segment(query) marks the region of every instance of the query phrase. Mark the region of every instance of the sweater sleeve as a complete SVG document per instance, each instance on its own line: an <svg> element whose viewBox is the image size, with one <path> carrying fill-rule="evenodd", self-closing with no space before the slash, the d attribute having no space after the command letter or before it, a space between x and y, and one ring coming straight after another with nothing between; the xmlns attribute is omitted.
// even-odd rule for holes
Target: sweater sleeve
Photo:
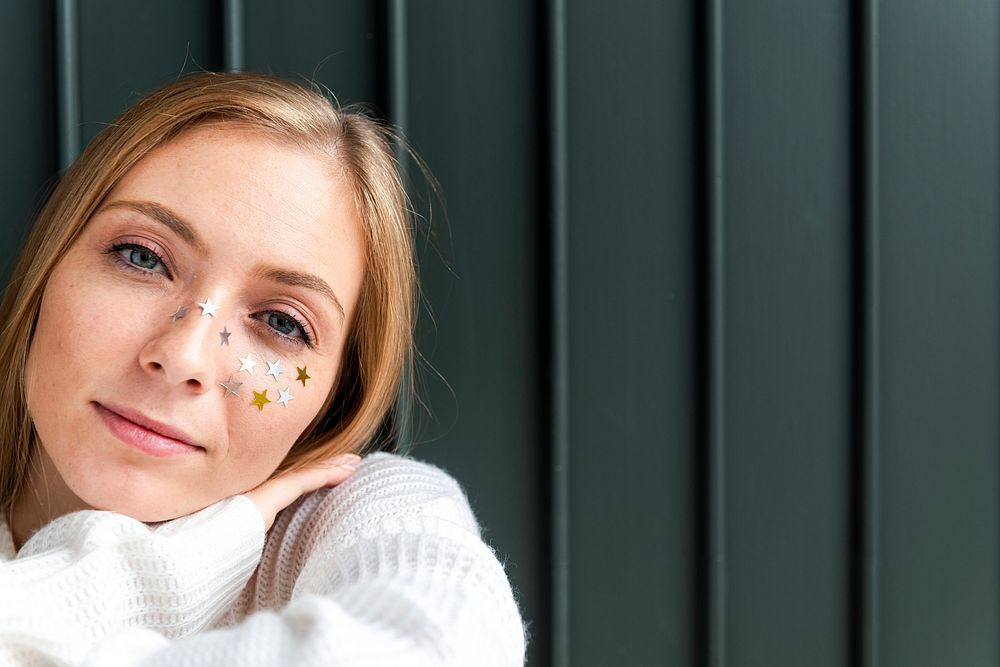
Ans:
<svg viewBox="0 0 1000 667"><path fill-rule="evenodd" d="M262 562L261 568L273 572L274 589L292 587L289 603L280 609L259 609L231 625L174 640L148 629L129 628L98 644L83 664L89 667L225 666L234 664L261 667L365 665L394 667L462 665L511 667L524 664L525 638L521 618L504 570L491 548L483 542L465 496L452 478L430 465L388 455L370 455L351 479L334 489L322 490L294 509L288 525L308 527L287 532L276 563ZM268 596L260 593L258 604Z"/></svg>
<svg viewBox="0 0 1000 667"><path fill-rule="evenodd" d="M177 520L151 525L114 512L90 510L76 512L57 518L32 535L14 559L0 564L0 665L52 664L59 665L78 664L96 643L130 628L148 628L164 637L181 638L209 626L232 603L253 573L261 555L264 539L264 521L255 504L246 496L232 496Z"/></svg>

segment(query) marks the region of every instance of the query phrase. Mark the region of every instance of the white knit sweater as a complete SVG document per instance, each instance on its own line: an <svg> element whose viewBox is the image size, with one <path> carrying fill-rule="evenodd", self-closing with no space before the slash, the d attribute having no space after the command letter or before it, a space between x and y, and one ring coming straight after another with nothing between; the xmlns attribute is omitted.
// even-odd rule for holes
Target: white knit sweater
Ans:
<svg viewBox="0 0 1000 667"><path fill-rule="evenodd" d="M459 484L438 468L403 457L378 452L363 459L355 474L339 486L310 493L279 513L269 533L255 504L244 495L227 498L194 514L158 524L146 524L118 513L91 510L75 512L53 520L34 534L15 555L9 527L0 517L0 665L84 665L96 667L210 666L415 665L510 666L524 663L525 635L511 587L493 551L482 541L476 521Z"/></svg>

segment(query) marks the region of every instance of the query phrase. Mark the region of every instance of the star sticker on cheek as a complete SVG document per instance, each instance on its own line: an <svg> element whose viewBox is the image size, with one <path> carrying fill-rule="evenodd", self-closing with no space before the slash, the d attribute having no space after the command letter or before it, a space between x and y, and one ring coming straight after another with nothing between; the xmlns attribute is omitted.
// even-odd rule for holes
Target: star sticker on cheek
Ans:
<svg viewBox="0 0 1000 667"><path fill-rule="evenodd" d="M253 367L259 364L252 359L252 354L248 353L245 357L237 357L241 363L240 372L245 371L249 374L253 375Z"/></svg>
<svg viewBox="0 0 1000 667"><path fill-rule="evenodd" d="M267 388L262 392L258 392L254 389L254 398L250 403L257 406L259 412L263 410L264 405L271 402L267 397Z"/></svg>
<svg viewBox="0 0 1000 667"><path fill-rule="evenodd" d="M228 332L227 327L224 326L223 332L219 332L220 340L220 345L224 345L229 346L229 338L232 332Z"/></svg>
<svg viewBox="0 0 1000 667"><path fill-rule="evenodd" d="M283 404L283 406L287 408L288 401L295 399L290 393L290 389L286 388L285 389L279 389L280 395L278 402Z"/></svg>
<svg viewBox="0 0 1000 667"><path fill-rule="evenodd" d="M231 375L226 382L220 383L225 389L224 396L229 396L227 395L232 394L239 397L238 389L242 384L242 382L236 381Z"/></svg>
<svg viewBox="0 0 1000 667"><path fill-rule="evenodd" d="M220 306L219 304L213 304L213 303L210 297L204 302L199 302L198 304L202 309L202 316L208 315L214 317Z"/></svg>
<svg viewBox="0 0 1000 667"><path fill-rule="evenodd" d="M180 306L171 316L171 321L175 321L182 318L187 314L188 310L186 307Z"/></svg>
<svg viewBox="0 0 1000 667"><path fill-rule="evenodd" d="M282 369L280 363L280 359L277 359L273 362L267 362L268 366L268 370L266 371L265 375L271 375L277 380L280 374L284 372L284 369Z"/></svg>
<svg viewBox="0 0 1000 667"><path fill-rule="evenodd" d="M303 388L306 384L306 380L311 378L306 371L307 367L305 366L301 368L295 367L298 372L298 377L295 379L302 382Z"/></svg>

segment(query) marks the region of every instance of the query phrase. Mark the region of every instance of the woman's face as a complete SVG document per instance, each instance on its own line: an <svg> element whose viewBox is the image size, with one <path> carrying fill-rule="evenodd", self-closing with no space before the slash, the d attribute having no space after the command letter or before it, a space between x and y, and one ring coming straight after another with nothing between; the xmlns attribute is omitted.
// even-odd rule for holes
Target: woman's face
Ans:
<svg viewBox="0 0 1000 667"><path fill-rule="evenodd" d="M349 184L328 161L244 128L212 124L189 130L144 157L116 186L57 265L46 287L26 367L27 404L48 461L60 479L44 481L50 495L153 522L188 514L225 497L248 491L268 478L324 404L340 366L345 337L359 299L365 264L364 240Z"/></svg>

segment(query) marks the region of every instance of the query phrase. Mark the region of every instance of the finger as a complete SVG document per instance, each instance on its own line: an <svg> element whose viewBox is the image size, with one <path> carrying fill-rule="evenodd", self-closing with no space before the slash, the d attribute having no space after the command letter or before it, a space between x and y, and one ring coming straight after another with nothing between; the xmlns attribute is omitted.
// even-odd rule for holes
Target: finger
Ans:
<svg viewBox="0 0 1000 667"><path fill-rule="evenodd" d="M320 463L313 467L308 468L302 471L302 475L298 480L302 494L324 487L339 484L351 476L357 470L354 464L361 459L356 456L351 457L341 456Z"/></svg>

